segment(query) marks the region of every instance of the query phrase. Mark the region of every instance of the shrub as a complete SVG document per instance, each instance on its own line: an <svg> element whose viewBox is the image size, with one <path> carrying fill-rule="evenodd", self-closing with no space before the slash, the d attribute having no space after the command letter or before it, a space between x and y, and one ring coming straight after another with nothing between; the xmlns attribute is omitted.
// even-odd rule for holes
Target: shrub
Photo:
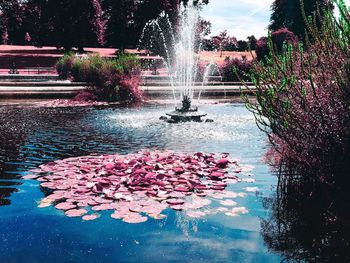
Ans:
<svg viewBox="0 0 350 263"><path fill-rule="evenodd" d="M82 91L80 92L75 96L73 100L75 101L82 102L89 102L96 101L97 99L96 95L89 91Z"/></svg>
<svg viewBox="0 0 350 263"><path fill-rule="evenodd" d="M257 59L260 61L265 58L265 57L269 55L268 40L268 38L266 37L261 37L257 42L256 47L256 51Z"/></svg>
<svg viewBox="0 0 350 263"><path fill-rule="evenodd" d="M283 47L285 43L295 46L297 46L298 42L298 40L294 33L290 31L286 28L282 28L278 30L273 32L272 31L271 37L275 52L280 53L284 52L283 51Z"/></svg>
<svg viewBox="0 0 350 263"><path fill-rule="evenodd" d="M273 32L272 33L270 39L266 37L263 37L259 39L257 43L256 50L258 60L261 60L267 57L270 53L269 42L269 40L273 47L273 51L279 53L280 55L283 51L283 48L285 44L289 44L294 46L296 47L298 43L298 40L294 33L285 28L282 28L278 30Z"/></svg>
<svg viewBox="0 0 350 263"><path fill-rule="evenodd" d="M61 79L67 79L72 71L73 66L75 62L75 57L73 53L69 52L69 53L64 54L64 56L60 58L56 64L56 69Z"/></svg>
<svg viewBox="0 0 350 263"><path fill-rule="evenodd" d="M58 60L57 67L58 72L62 78L72 77L74 81L79 81L89 83L91 90L99 100L115 101L118 100L127 100L134 101L142 99L142 93L139 88L140 78L140 67L138 59L134 56L130 55L122 55L117 59L111 59L103 58L97 55L82 57L77 57L71 54L69 54Z"/></svg>
<svg viewBox="0 0 350 263"><path fill-rule="evenodd" d="M116 65L118 69L122 71L123 74L128 74L126 75L132 74L136 74L136 75L140 74L141 68L140 62L139 61L136 56L132 55L125 54L121 54L116 62Z"/></svg>
<svg viewBox="0 0 350 263"><path fill-rule="evenodd" d="M268 134L272 147L268 157L277 166L293 167L296 172L297 179L301 175L303 180L311 180L331 184L344 180L349 180L348 175L350 171L350 61L349 39L330 12L323 21L322 31L318 31L314 25L310 24L310 37L313 41L305 52L301 45L297 50L290 44L286 51L281 55L271 50L271 57L255 65L253 81L257 89L256 96L257 103L251 101L246 96L247 107L254 113L258 126ZM348 25L350 25L349 13L347 13L346 19Z"/></svg>
<svg viewBox="0 0 350 263"><path fill-rule="evenodd" d="M253 62L248 60L245 58L240 59L234 58L236 59L231 59L227 58L229 59L225 59L225 62L221 69L222 76L224 81L239 81L243 80L246 81L251 81L250 74L252 68Z"/></svg>
<svg viewBox="0 0 350 263"><path fill-rule="evenodd" d="M139 89L140 81L140 77L137 75L128 75L124 74L119 76L120 90L119 95L120 93L120 99L124 101L134 102L138 102L142 100L143 98L143 92Z"/></svg>

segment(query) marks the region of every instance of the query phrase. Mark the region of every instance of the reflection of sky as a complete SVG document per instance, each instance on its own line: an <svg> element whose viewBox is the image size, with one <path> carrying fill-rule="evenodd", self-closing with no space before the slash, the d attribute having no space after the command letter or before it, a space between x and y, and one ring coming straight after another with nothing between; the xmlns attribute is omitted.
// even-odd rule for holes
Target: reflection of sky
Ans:
<svg viewBox="0 0 350 263"><path fill-rule="evenodd" d="M210 0L208 6L204 8L202 16L212 22L212 34L217 34L221 31L227 29L230 34L235 36L239 39L244 39L249 35L255 35L256 37L260 37L266 35L266 29L269 23L270 15L270 7L273 1L274 0L242 0L238 1L228 0Z"/></svg>
<svg viewBox="0 0 350 263"><path fill-rule="evenodd" d="M139 109L60 109L26 113L31 120L35 116L38 123L28 136L20 150L18 160L14 160L12 170L24 175L27 170L47 161L96 153L130 153L146 148L170 149L182 152L230 152L232 157L240 158L240 164L253 165L254 183L241 182L229 186L229 190L235 192L245 192L247 196L234 198L239 207L246 207L250 213L232 218L221 213L198 219L185 218L184 213L167 210L163 212L168 218L158 221L150 219L143 224L126 224L110 217L111 211L102 212L99 219L89 222L84 222L79 218L69 218L53 207L41 209L36 206L44 195L37 181L26 181L18 187L19 192L11 196L11 205L0 208L0 239L3 243L0 247L1 262L23 262L32 263L43 262L60 263L64 257L64 262L125 262L164 262L279 262L280 257L268 251L260 232L260 218L268 218L268 211L263 209L261 197L269 197L272 193L272 186L276 184L276 179L262 161L266 145L266 135L259 131L252 116L242 104L226 104L212 105L207 104L199 106L215 123L186 123L174 125L160 121L159 117L169 110L173 110L173 106L150 106ZM244 191L247 186L259 188L259 194ZM219 200L212 200L210 207L220 206ZM24 118L17 126L21 127Z"/></svg>

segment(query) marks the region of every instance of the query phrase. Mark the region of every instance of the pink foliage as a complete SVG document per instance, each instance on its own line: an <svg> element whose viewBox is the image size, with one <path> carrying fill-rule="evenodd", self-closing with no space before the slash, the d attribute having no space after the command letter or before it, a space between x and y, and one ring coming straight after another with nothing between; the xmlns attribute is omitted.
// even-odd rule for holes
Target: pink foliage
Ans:
<svg viewBox="0 0 350 263"><path fill-rule="evenodd" d="M140 80L141 82L140 76L136 75L120 75L119 77L120 95L122 100L133 102L139 102L143 100L144 96L143 91L139 88L140 86Z"/></svg>
<svg viewBox="0 0 350 263"><path fill-rule="evenodd" d="M95 17L94 24L96 28L97 38L98 43L102 46L106 43L105 37L105 33L106 29L107 21L104 17L102 6L100 0L91 0L95 11Z"/></svg>
<svg viewBox="0 0 350 263"><path fill-rule="evenodd" d="M28 45L31 41L31 37L29 33L30 32L26 32L25 37L25 41Z"/></svg>
<svg viewBox="0 0 350 263"><path fill-rule="evenodd" d="M110 216L115 219L121 219L127 223L141 223L147 221L148 217L161 220L167 216L160 213L168 208L178 211L185 211L188 217L201 217L212 214L230 211L226 206L233 206L237 204L230 198L244 197L246 193L237 193L227 190L227 186L231 183L237 183L241 181L238 175L245 176L244 167L240 166L225 153L219 157L213 154L198 153L192 154L143 150L135 154L121 155L96 155L60 160L42 165L37 169L31 170L33 174L22 177L26 179L38 179L41 183L41 187L49 189L52 193L40 201L39 207L42 208L54 205L56 209L64 211L67 217L80 217L84 216L83 220L92 220L99 218L97 214L86 214L91 210L95 212L107 210L115 211ZM245 208L237 207L232 209L228 216L235 216L248 213ZM226 199L220 208L208 206L212 203L211 199Z"/></svg>
<svg viewBox="0 0 350 263"><path fill-rule="evenodd" d="M349 51L335 46L324 46L320 44L315 44L304 53L293 51L282 61L275 60L270 62L269 66L259 65L256 69L263 78L262 82L269 80L269 85L258 84L258 101L260 106L258 115L268 118L268 123L261 118L257 119L261 127L268 127L273 132L268 134L273 147L268 153L268 160L278 167L284 165L289 168L294 168L299 172L317 180L322 180L330 184L337 180L335 174L339 175L338 179L349 173L350 149L350 91L349 87L350 65L348 59ZM276 73L276 64L283 72ZM275 79L271 77L273 73Z"/></svg>
<svg viewBox="0 0 350 263"><path fill-rule="evenodd" d="M264 59L269 53L268 42L268 38L266 37L262 37L257 41L256 48L257 59L260 60Z"/></svg>
<svg viewBox="0 0 350 263"><path fill-rule="evenodd" d="M97 96L91 92L89 91L82 91L80 92L75 96L73 100L79 102L92 102L97 101Z"/></svg>
<svg viewBox="0 0 350 263"><path fill-rule="evenodd" d="M223 78L224 81L239 81L243 80L246 81L250 81L250 75L249 75L252 69L253 63L253 61L248 60L244 58L242 59L235 58L233 59L227 58L229 59L225 59L225 63L221 67L221 71Z"/></svg>
<svg viewBox="0 0 350 263"><path fill-rule="evenodd" d="M281 28L281 29L274 31L271 35L271 39L273 46L274 51L278 53L282 53L283 49L283 45L286 43L295 46L298 44L298 39L293 32L292 32L285 28ZM269 40L267 37L263 37L258 40L256 50L258 60L260 60L264 58L269 55L270 51L269 50L268 44Z"/></svg>

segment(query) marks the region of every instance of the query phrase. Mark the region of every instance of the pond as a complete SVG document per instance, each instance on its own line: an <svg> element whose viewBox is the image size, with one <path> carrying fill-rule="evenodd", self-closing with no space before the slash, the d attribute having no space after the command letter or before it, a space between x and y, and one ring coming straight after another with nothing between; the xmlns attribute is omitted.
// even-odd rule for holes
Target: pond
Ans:
<svg viewBox="0 0 350 263"><path fill-rule="evenodd" d="M1 121L0 130L0 237L1 243L0 248L1 262L181 262L277 262L281 260L279 255L268 251L261 233L261 219L269 217L269 212L263 207L263 198L272 196L277 180L264 162L264 155L267 146L266 135L258 129L251 113L241 104L232 104L202 105L201 109L209 114L214 123L195 123L169 124L158 119L166 112L172 110L172 106L153 104L136 109L114 108L43 108L4 106L0 108ZM177 152L194 153L199 151L209 153L228 153L242 164L253 166L254 182L242 182L228 186L231 191L244 192L244 197L238 197L234 200L250 212L233 218L224 214L215 214L197 219L186 217L183 211L165 210L166 218L161 220L149 219L146 223L136 224L128 224L110 217L110 212L106 211L95 221L84 221L80 218L71 218L53 207L38 208L38 204L46 192L38 181L21 179L31 170L42 164L60 159L96 154L128 154L146 149L171 150Z"/></svg>

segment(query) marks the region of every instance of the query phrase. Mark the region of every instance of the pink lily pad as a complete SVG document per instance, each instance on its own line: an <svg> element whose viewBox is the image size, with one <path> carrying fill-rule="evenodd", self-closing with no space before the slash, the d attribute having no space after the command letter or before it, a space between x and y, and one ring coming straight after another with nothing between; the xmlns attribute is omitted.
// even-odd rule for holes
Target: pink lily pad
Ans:
<svg viewBox="0 0 350 263"><path fill-rule="evenodd" d="M216 163L216 165L220 168L226 168L228 166L229 162L229 160L227 159L220 159L222 160L218 160Z"/></svg>
<svg viewBox="0 0 350 263"><path fill-rule="evenodd" d="M186 202L182 199L169 199L165 201L170 205L181 205L185 203Z"/></svg>
<svg viewBox="0 0 350 263"><path fill-rule="evenodd" d="M22 176L22 179L28 180L33 179L35 179L39 176L37 175L25 175L27 176Z"/></svg>
<svg viewBox="0 0 350 263"><path fill-rule="evenodd" d="M65 212L65 215L69 217L78 217L82 216L87 213L87 210L83 209L71 209L73 210L69 210Z"/></svg>
<svg viewBox="0 0 350 263"><path fill-rule="evenodd" d="M142 223L146 222L148 218L147 217L136 214L136 215L127 216L123 218L123 221L127 223L137 224L138 223Z"/></svg>
<svg viewBox="0 0 350 263"><path fill-rule="evenodd" d="M165 216L160 213L168 208L179 211L184 210L196 217L220 212L208 207L211 202L208 198L220 199L222 205L233 206L233 202L225 198L245 197L245 192L236 193L225 190L230 183L239 183L240 179L231 171L244 173L249 170L249 166L242 167L228 159L228 154L222 154L219 158L214 154L198 153L193 155L176 153L169 151L162 152L155 150L153 151L141 151L135 154L121 155L97 155L69 158L42 165L37 169L31 171L32 175L27 179L35 179L42 182L42 186L53 190L53 193L41 201L40 206L45 207L62 200L63 202L56 205L56 209L64 210L69 216L78 216L79 212L86 211L83 207L96 211L115 210L111 217L124 220L125 222L136 223L148 220L141 213L158 220ZM95 215L85 215L83 220L95 219ZM234 212L225 210L224 212L233 214Z"/></svg>
<svg viewBox="0 0 350 263"><path fill-rule="evenodd" d="M232 200L222 200L224 201L220 201L220 204L224 206L236 206L237 204L238 203Z"/></svg>
<svg viewBox="0 0 350 263"><path fill-rule="evenodd" d="M93 214L91 215L85 215L81 218L85 221L89 221L94 220L100 217L99 216L98 214Z"/></svg>
<svg viewBox="0 0 350 263"><path fill-rule="evenodd" d="M75 208L77 206L72 204L73 203L64 202L62 203L60 203L55 206L56 209L63 210L70 210Z"/></svg>

